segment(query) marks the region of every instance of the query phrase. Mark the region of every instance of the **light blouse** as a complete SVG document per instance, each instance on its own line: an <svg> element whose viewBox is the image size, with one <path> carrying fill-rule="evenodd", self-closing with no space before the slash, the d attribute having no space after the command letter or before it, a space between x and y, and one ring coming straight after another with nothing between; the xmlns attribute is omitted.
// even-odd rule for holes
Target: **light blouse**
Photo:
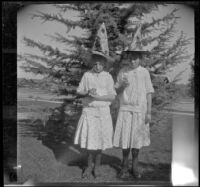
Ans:
<svg viewBox="0 0 200 187"><path fill-rule="evenodd" d="M115 85L116 88L119 88L121 85L124 78L125 78L125 76L129 83L129 87L128 85L120 96L120 106L125 106L129 105L130 107L133 106L136 108L141 109L147 105L147 101L146 96L147 93L153 93L154 91L151 80L150 75L147 69L143 67L139 66L135 69L133 69L133 70L126 67L121 70L118 75L116 84Z"/></svg>
<svg viewBox="0 0 200 187"><path fill-rule="evenodd" d="M81 80L77 89L77 92L87 92L91 89L95 88L96 90L97 95L101 96L108 95L116 95L116 92L114 88L114 82L112 77L110 74L110 73L103 71L99 73L96 73L89 71L85 73L84 74ZM93 107L106 106L108 106L112 103L108 101L93 101L85 105Z"/></svg>

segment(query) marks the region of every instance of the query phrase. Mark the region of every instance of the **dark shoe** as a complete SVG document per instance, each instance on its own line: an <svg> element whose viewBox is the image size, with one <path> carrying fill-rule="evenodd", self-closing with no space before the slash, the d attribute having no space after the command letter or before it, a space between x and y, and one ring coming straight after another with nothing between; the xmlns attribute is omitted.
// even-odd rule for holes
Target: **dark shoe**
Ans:
<svg viewBox="0 0 200 187"><path fill-rule="evenodd" d="M94 167L93 173L95 178L102 176L101 175L101 169L99 165L98 167Z"/></svg>
<svg viewBox="0 0 200 187"><path fill-rule="evenodd" d="M92 178L92 172L93 168L91 167L87 167L84 171L82 175L82 178L87 178L88 179Z"/></svg>
<svg viewBox="0 0 200 187"><path fill-rule="evenodd" d="M140 179L142 176L139 170L138 157L133 157L132 169L131 172L134 178L136 179Z"/></svg>
<svg viewBox="0 0 200 187"><path fill-rule="evenodd" d="M132 169L131 173L134 178L137 179L141 179L142 178L142 174L138 171Z"/></svg>
<svg viewBox="0 0 200 187"><path fill-rule="evenodd" d="M127 178L129 177L129 173L127 168L122 168L119 174L118 173L118 177L122 179Z"/></svg>
<svg viewBox="0 0 200 187"><path fill-rule="evenodd" d="M132 175L135 177L133 178L140 179L142 178L142 174L140 173L137 173Z"/></svg>

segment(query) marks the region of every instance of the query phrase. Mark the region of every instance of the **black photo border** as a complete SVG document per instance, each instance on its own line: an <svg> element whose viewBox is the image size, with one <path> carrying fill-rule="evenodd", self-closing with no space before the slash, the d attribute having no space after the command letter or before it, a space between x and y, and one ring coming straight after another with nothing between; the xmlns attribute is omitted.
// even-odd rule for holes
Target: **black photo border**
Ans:
<svg viewBox="0 0 200 187"><path fill-rule="evenodd" d="M2 1L2 55L2 94L3 128L3 151L4 155L3 164L3 173L9 176L9 180L13 185L17 180L17 173L16 169L17 163L17 12L22 8L31 4L48 4L69 3L73 1L6 1ZM198 143L199 141L199 86L200 88L199 81L199 50L200 52L199 45L200 41L199 34L199 24L200 26L199 18L199 14L200 10L198 1L166 1L163 3L180 4L184 4L189 6L193 8L195 13L195 130L194 134ZM134 184L130 182L121 184L117 183L116 184L100 183L96 184L92 183L77 184L69 183L64 184L60 183L56 184L51 183L45 184L37 184L40 186L90 186L88 185L97 186L102 186L100 185L109 186L127 186L143 185L166 186L170 186L172 182L168 183L160 181L146 181L144 182ZM150 2L163 2L161 1L147 1ZM126 1L127 3L134 1ZM83 3L89 1L82 1ZM139 1L142 2L148 2L146 1Z"/></svg>

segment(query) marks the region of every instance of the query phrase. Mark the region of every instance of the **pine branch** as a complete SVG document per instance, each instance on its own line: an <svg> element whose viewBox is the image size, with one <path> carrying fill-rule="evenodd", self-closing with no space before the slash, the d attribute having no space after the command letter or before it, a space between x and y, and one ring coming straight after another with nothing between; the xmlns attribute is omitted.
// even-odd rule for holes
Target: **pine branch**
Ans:
<svg viewBox="0 0 200 187"><path fill-rule="evenodd" d="M179 55L184 52L183 49L183 47L189 44L189 39L187 40L184 36L182 32L181 34L177 40L176 40L172 46L173 47L168 48L168 50L162 55L166 56L170 56L170 54L175 54Z"/></svg>
<svg viewBox="0 0 200 187"><path fill-rule="evenodd" d="M171 82L174 83L175 83L180 80L180 76L188 69L186 68L180 72L175 76Z"/></svg>
<svg viewBox="0 0 200 187"><path fill-rule="evenodd" d="M158 19L155 20L154 18L153 21L151 23L147 23L143 24L141 31L142 29L142 33L145 33L145 29L146 30L150 27L154 28L156 25L159 26L160 26L161 22L162 24L163 22L168 24L171 20L174 20L175 21L181 17L178 17L174 15L175 13L178 9L175 9L171 11L172 12L168 14L162 18Z"/></svg>
<svg viewBox="0 0 200 187"><path fill-rule="evenodd" d="M69 10L79 11L79 8L75 5L77 4L72 3L70 4L64 4L60 5L56 4L54 6L59 9L60 9L60 11L64 13Z"/></svg>
<svg viewBox="0 0 200 187"><path fill-rule="evenodd" d="M69 39L62 35L58 33L55 33L55 35L45 35L48 37L57 42L63 43L67 45L71 45L74 46L75 44L75 42L74 41Z"/></svg>
<svg viewBox="0 0 200 187"><path fill-rule="evenodd" d="M74 36L68 36L72 38L73 39L69 39L62 35L58 33L55 33L55 35L45 35L47 36L53 40L57 42L66 44L67 46L71 45L73 47L79 47L81 45L87 46L87 45L92 42L90 41L86 38Z"/></svg>
<svg viewBox="0 0 200 187"><path fill-rule="evenodd" d="M132 5L131 6L127 8L123 8L121 12L122 20L127 20L129 18L133 17L137 16L135 17L140 17L144 15L145 14L150 13L152 11L157 9L158 5L159 4L154 3L150 4L140 3L132 3Z"/></svg>
<svg viewBox="0 0 200 187"><path fill-rule="evenodd" d="M70 59L66 60L62 60L55 58L51 59L41 56L29 54L25 54L25 57L28 57L30 59L34 59L39 60L46 63L46 64L52 68L54 67L58 67L60 68L67 64L69 60Z"/></svg>
<svg viewBox="0 0 200 187"><path fill-rule="evenodd" d="M24 57L24 61L26 62L28 67L30 67L30 65L33 67L37 68L46 73L50 72L49 71L49 68L44 66L40 63L37 62ZM24 66L25 68L25 65Z"/></svg>
<svg viewBox="0 0 200 187"><path fill-rule="evenodd" d="M39 67L33 67L26 65L22 65L24 66L19 66L23 69L24 69L25 72L31 72L35 74L40 74L44 75L44 74L48 75L50 73L48 69ZM30 60L25 61L30 64L34 64L35 66L35 62Z"/></svg>
<svg viewBox="0 0 200 187"><path fill-rule="evenodd" d="M87 38L83 37L71 36L71 39L72 37L74 41L77 45L87 47L85 48L89 48L88 45L92 43L88 38L87 36Z"/></svg>
<svg viewBox="0 0 200 187"><path fill-rule="evenodd" d="M157 59L152 60L150 64L148 64L152 67L154 67L154 71L158 73L159 71L160 73L164 71L167 67L171 67L191 57L187 53L186 48L184 48L189 42L190 39L186 39L182 33L180 36L172 46L167 48L167 49L164 48L158 52L160 52L160 55L156 55L158 56L158 58L162 59L162 61L163 65L161 65L156 68L157 65L160 64L160 60L155 60ZM162 34L167 34L166 32ZM170 30L166 31L169 32ZM163 42L163 39L162 40ZM155 51L154 52L155 54ZM163 51L165 52L162 52Z"/></svg>
<svg viewBox="0 0 200 187"><path fill-rule="evenodd" d="M42 44L41 42L35 42L35 41L25 37L24 38L23 40L25 44L29 47L33 47L33 48L35 47L41 50L45 56L46 55L52 57L61 58L59 57L64 58L62 57L68 58L68 55L59 51L58 48L53 48L49 45Z"/></svg>
<svg viewBox="0 0 200 187"><path fill-rule="evenodd" d="M38 11L37 10L37 14L33 14L32 19L37 18L39 18L44 21L42 22L44 23L48 21L55 21L63 24L68 28L68 32L67 30L68 33L71 29L72 28L74 28L81 25L81 22L79 21L75 21L65 19L67 18L62 18L64 17L60 14L56 15L57 14L51 14L45 13Z"/></svg>

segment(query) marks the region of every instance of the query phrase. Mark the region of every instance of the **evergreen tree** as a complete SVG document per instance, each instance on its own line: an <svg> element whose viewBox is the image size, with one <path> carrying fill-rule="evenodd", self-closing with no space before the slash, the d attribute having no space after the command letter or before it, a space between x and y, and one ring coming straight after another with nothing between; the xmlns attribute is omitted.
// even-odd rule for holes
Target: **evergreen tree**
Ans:
<svg viewBox="0 0 200 187"><path fill-rule="evenodd" d="M189 89L189 95L193 97L194 97L195 93L194 82L194 59L193 59L190 64L191 66L192 73L190 78L189 81L189 85L188 83Z"/></svg>
<svg viewBox="0 0 200 187"><path fill-rule="evenodd" d="M60 49L33 40L25 37L24 41L28 47L37 47L43 54L42 56L29 54L23 55L18 55L19 59L24 61L27 63L22 67L27 71L45 75L59 81L59 91L66 94L75 93L75 90L84 72L89 69L89 64L90 52L94 43L95 37L100 24L104 22L106 26L108 37L110 54L109 55L115 59L111 69L109 70L113 77L115 79L120 67L120 56L115 52L124 49L129 43L137 30L132 26L135 24L130 22L131 18L141 19L143 15L151 16L151 12L158 10L158 4L154 3L131 3L130 6L122 7L123 3L70 3L72 4L56 5L54 6L61 11L58 15L40 12L36 13L33 17L38 18L45 22L50 21L58 22L66 26L67 31L78 27L86 31L86 37L80 37L72 36L70 39L59 33L49 36L50 38L67 46L71 45L74 50L71 50L69 54L61 51ZM157 115L152 115L154 123L158 122L162 117L155 112L162 110L165 105L172 103L177 96L176 91L175 82L165 83L162 80L160 75L165 73L167 69L191 57L187 54L186 47L189 41L182 32L177 39L173 39L176 32L175 27L177 23L176 8L172 12L158 19L152 18L152 22L146 22L142 23L141 31L143 38L142 42L144 45L151 44L154 46L151 50L151 54L147 59L142 62L143 66L149 69L155 90L155 93L153 97L153 112ZM73 21L64 17L65 12L69 10L79 11L80 15L80 21ZM114 107L118 104L114 103L112 113L116 114L117 107ZM43 62L47 65L45 66L39 62ZM174 40L173 44L170 43Z"/></svg>

